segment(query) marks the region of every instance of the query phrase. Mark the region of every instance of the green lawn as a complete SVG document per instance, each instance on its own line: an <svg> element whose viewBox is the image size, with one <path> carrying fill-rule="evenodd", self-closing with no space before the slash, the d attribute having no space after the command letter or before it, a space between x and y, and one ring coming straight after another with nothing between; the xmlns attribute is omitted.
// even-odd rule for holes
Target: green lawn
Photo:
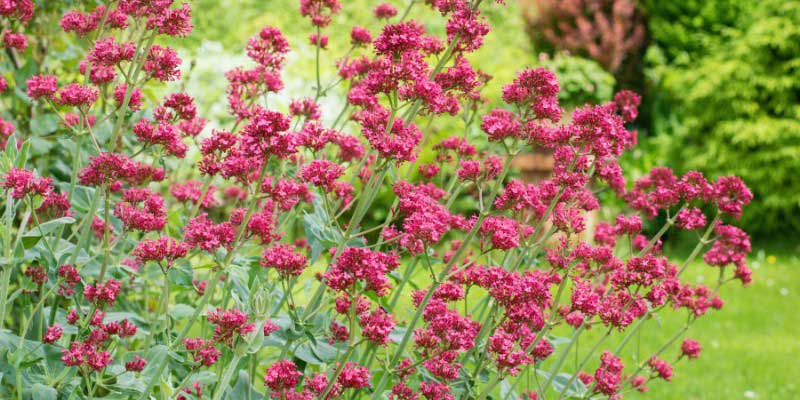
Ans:
<svg viewBox="0 0 800 400"><path fill-rule="evenodd" d="M750 264L754 272L754 282L745 289L735 281L725 285L720 293L725 305L721 311L713 312L697 321L687 335L701 342L703 351L699 359L688 362L682 361L675 366L673 382L652 382L648 396L629 396L633 398L675 399L793 399L800 395L800 384L797 379L797 368L800 363L800 341L797 337L797 331L800 326L800 259L797 247L787 246L783 248L755 249ZM642 341L662 340L675 332L681 321L668 319L663 324L663 329L649 329ZM697 262L688 272L690 279L712 281L716 271Z"/></svg>

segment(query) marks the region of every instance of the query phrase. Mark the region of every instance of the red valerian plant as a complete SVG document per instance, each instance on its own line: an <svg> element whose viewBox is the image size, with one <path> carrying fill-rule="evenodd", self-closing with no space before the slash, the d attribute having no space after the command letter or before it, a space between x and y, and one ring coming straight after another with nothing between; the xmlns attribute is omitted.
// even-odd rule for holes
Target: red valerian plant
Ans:
<svg viewBox="0 0 800 400"><path fill-rule="evenodd" d="M710 180L695 171L681 176L659 167L628 185L617 159L636 145L636 134L625 126L636 118L640 96L623 90L608 104L580 107L567 119L557 100L557 76L544 69L525 69L501 90L502 104L489 111L481 91L489 77L467 61L489 32L481 0L435 0L424 3L447 20L445 32L431 32L388 3L377 6L373 14L386 25L376 33L354 25L350 51L336 61L336 74L324 85L320 58L328 38L324 31L343 8L337 0L301 0L300 13L310 19L317 66L314 88L283 110L267 109L268 100L283 89L282 72L291 44L276 27L266 27L247 41L246 52L253 63L229 71L227 97L232 121L207 130L191 95L177 91L151 103L143 96L146 87L181 78L177 51L155 42L163 36L182 37L192 30L190 5L163 1L119 0L93 8L64 11L59 26L86 41L79 73L14 75L0 80L4 98L26 95L35 113L52 113L63 122L55 136L74 147L60 158L33 159L31 133L12 125L33 126L24 120L2 121L4 150L0 159L3 210L0 327L0 396L6 398L210 398L353 399L619 398L630 390L646 391L652 380L673 380L672 360L699 357L701 344L684 337L691 324L712 309L722 309L719 286L732 280L750 283L748 234L726 222L737 219L753 195L736 176ZM12 27L3 66L12 68L27 57L23 43L44 40L24 34L37 23L35 5L27 0L0 0L3 26ZM626 360L628 343L660 313L685 313L687 322L659 348ZM534 147L553 151L554 171L551 178L532 184L509 178L511 158ZM689 257L677 264L663 252L661 240L669 229L696 231L698 240ZM587 231L586 213L602 207L598 192L606 187L632 209ZM700 255L720 276L712 288L685 280L685 272ZM434 142L426 125L443 118L463 124L461 134ZM345 103L330 119L321 101L343 92ZM643 224L662 215L666 223L653 235L645 235ZM430 148L434 155L422 163L421 148ZM577 351L579 338L593 346Z"/></svg>

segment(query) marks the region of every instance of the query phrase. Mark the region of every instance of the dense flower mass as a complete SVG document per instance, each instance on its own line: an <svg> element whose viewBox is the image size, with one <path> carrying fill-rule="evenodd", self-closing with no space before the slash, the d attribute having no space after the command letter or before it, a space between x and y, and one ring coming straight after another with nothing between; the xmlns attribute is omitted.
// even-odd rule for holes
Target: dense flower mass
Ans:
<svg viewBox="0 0 800 400"><path fill-rule="evenodd" d="M484 93L490 77L474 63L489 31L486 2L459 0L411 1L402 12L395 2L375 5L369 21L341 24L354 13L340 0L298 0L297 9L310 33L288 38L275 26L262 27L244 45L248 63L225 72L226 91L199 97L173 45L193 31L191 3L171 0L124 0L94 4L0 0L3 45L11 63L0 63L0 147L2 277L0 285L0 330L9 349L0 359L0 398L53 397L68 392L79 397L214 399L239 396L288 400L347 399L440 400L501 398L512 392L530 400L549 396L620 398L629 391L647 392L649 384L679 378L679 363L701 356L701 345L684 334L697 319L724 307L719 288L730 281L751 282L749 235L734 225L755 195L733 175L711 179L694 170L681 175L659 166L628 182L619 160L638 143L634 123L642 98L624 90L606 104L585 105L567 113L559 102L560 86L556 74L544 68L525 68L498 93ZM664 313L675 313L684 324L664 346L630 348L632 340ZM534 181L513 177L515 156L532 150L551 156L552 173ZM697 246L685 260L670 251L675 229L684 230ZM720 278L708 285L686 278L700 257ZM426 13L443 20L439 24L413 18ZM313 83L299 68L312 64ZM56 41L48 36L53 27L64 34ZM291 47L314 49L289 56ZM206 107L218 97L223 107Z"/></svg>

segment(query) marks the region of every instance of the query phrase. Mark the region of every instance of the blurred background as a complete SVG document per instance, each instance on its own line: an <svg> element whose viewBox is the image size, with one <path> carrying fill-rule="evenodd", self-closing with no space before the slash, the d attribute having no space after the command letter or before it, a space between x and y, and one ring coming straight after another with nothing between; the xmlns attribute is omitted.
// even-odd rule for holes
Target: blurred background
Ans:
<svg viewBox="0 0 800 400"><path fill-rule="evenodd" d="M506 6L490 5L485 12L493 28L485 46L470 59L493 78L484 92L492 104L499 102L500 88L526 66L544 66L554 71L562 84L561 103L568 110L585 104L607 102L618 89L630 89L642 94L643 102L638 122L640 146L623 159L628 179L635 179L655 165L666 165L681 173L694 168L714 176L733 174L741 176L756 195L739 224L753 235L754 251L750 261L755 280L747 289L732 285L722 288L725 310L700 320L688 335L702 342L704 354L699 360L677 364L674 382L651 384L649 399L800 399L800 388L795 375L800 348L796 333L800 325L800 258L800 32L800 2L779 0L746 1L740 0L510 0ZM184 83L187 91L197 99L208 120L225 122L224 72L247 61L242 53L247 39L267 24L279 27L289 39L293 50L285 75L287 88L278 103L310 94L306 79L313 76L314 48L308 43L309 23L300 17L296 0L240 0L233 6L228 2L194 0L195 30L188 39L174 42L192 68ZM379 2L368 0L345 0L343 10L328 30L327 73L333 75L335 58L348 49L350 28L356 23L376 33L380 25L370 12ZM409 14L431 30L442 31L444 21L422 4ZM429 127L441 138L451 135L457 127L438 122ZM323 110L338 110L343 100L340 95L323 98ZM691 279L710 280L715 272L698 264ZM673 236L665 243L676 254L688 253ZM643 343L660 339L658 328L638 339ZM403 10L407 3L396 1L392 5ZM376 207L373 218L383 218ZM537 164L521 167L536 170Z"/></svg>

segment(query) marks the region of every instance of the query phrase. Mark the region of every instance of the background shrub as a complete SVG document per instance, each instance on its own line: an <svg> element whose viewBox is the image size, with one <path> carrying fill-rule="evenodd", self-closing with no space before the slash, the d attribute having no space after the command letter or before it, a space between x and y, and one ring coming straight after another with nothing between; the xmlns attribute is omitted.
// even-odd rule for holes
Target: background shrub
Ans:
<svg viewBox="0 0 800 400"><path fill-rule="evenodd" d="M740 175L754 190L756 198L751 213L744 222L751 230L764 233L797 232L800 226L794 216L800 209L800 110L800 3L771 0L749 4L724 0L675 8L666 6L664 2L651 2L649 10L651 31L655 42L648 55L654 80L650 92L659 94L653 112L653 132L670 135L669 155L671 164L682 170L695 169Z"/></svg>

